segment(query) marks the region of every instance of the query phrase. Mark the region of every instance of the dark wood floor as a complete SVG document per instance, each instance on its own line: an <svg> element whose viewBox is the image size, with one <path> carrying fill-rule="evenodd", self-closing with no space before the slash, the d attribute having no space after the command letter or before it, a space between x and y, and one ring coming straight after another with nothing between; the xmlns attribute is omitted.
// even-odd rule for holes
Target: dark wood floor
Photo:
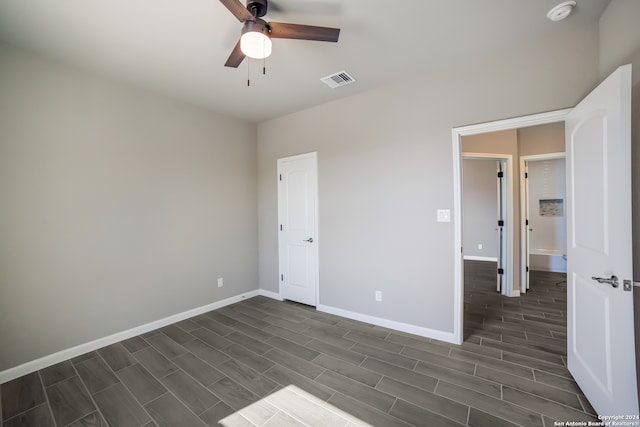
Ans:
<svg viewBox="0 0 640 427"><path fill-rule="evenodd" d="M0 427L31 426L261 426L455 426L553 426L555 421L595 420L594 412L566 369L566 286L558 283L565 277L552 273L532 273L531 291L519 298L504 298L495 292L495 263L467 262L465 277L465 341L460 347L318 312L306 306L257 297L118 343L1 385Z"/></svg>

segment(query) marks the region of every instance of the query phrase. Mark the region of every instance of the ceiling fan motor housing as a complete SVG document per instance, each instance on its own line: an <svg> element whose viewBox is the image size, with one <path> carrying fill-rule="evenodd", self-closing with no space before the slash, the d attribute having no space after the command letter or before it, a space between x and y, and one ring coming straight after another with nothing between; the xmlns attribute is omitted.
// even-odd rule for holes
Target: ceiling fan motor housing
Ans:
<svg viewBox="0 0 640 427"><path fill-rule="evenodd" d="M267 0L248 0L246 6L253 16L257 18L260 18L267 14L268 4Z"/></svg>
<svg viewBox="0 0 640 427"><path fill-rule="evenodd" d="M246 0L246 4L240 0L219 0L237 20L243 23L240 40L236 44L224 66L237 68L246 57L261 59L268 57L272 50L271 38L305 40L331 42L337 42L341 29L289 23L275 22L267 22L261 18L268 13L268 0Z"/></svg>
<svg viewBox="0 0 640 427"><path fill-rule="evenodd" d="M248 32L258 32L262 33L268 37L270 37L270 29L267 22L258 18L254 21L245 21L241 34Z"/></svg>

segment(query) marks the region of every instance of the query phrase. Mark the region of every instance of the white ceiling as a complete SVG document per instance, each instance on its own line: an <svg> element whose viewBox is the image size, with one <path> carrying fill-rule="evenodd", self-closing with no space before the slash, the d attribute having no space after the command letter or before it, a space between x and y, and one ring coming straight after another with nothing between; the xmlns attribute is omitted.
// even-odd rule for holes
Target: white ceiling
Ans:
<svg viewBox="0 0 640 427"><path fill-rule="evenodd" d="M273 55L266 60L267 76L261 76L262 61L251 61L251 87L247 87L247 60L237 69L222 66L239 36L241 25L218 0L0 0L0 41L73 64L235 117L258 122L401 80L419 73L426 75L434 71L462 64L479 56L490 56L542 37L596 23L610 0L579 0L574 13L564 21L555 24L546 18L546 13L561 0L272 0L282 11L271 10L264 20L335 27L342 28L338 44L282 39L273 40ZM320 82L320 78L344 69L357 79L355 84L332 90Z"/></svg>

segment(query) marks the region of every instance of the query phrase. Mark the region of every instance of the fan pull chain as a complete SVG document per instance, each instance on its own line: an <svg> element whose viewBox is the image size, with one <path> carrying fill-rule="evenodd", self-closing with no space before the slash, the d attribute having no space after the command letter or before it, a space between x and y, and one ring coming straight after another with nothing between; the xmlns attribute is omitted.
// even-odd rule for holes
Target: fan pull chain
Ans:
<svg viewBox="0 0 640 427"><path fill-rule="evenodd" d="M266 40L267 39L263 38L263 75L266 75L266 55L264 55L266 48Z"/></svg>
<svg viewBox="0 0 640 427"><path fill-rule="evenodd" d="M248 57L247 59L247 87L250 87L250 67L251 61Z"/></svg>

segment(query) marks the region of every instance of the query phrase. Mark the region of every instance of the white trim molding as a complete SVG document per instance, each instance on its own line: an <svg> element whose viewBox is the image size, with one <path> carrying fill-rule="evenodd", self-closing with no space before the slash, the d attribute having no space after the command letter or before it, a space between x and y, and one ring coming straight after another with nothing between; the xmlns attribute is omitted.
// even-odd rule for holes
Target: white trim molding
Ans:
<svg viewBox="0 0 640 427"><path fill-rule="evenodd" d="M274 292L265 290L263 289L259 289L258 292L259 295L276 300L280 301L284 300L279 293Z"/></svg>
<svg viewBox="0 0 640 427"><path fill-rule="evenodd" d="M319 304L316 308L319 311L351 319L360 321L387 328L420 336L434 339L455 344L457 343L454 334L450 332L445 332L400 322L390 320L360 313L350 311L334 307Z"/></svg>
<svg viewBox="0 0 640 427"><path fill-rule="evenodd" d="M60 351L0 372L0 384L4 383L28 374L64 361L101 348L145 333L192 317L201 314L218 309L237 302L254 297L260 294L260 290L255 290L215 302L180 313L173 315L136 327L101 338Z"/></svg>
<svg viewBox="0 0 640 427"><path fill-rule="evenodd" d="M549 153L532 155L528 155L520 156L521 164L523 160L530 161L548 160L557 159L566 159L566 152L552 152L554 153Z"/></svg>
<svg viewBox="0 0 640 427"><path fill-rule="evenodd" d="M463 258L464 260L479 261L485 261L496 262L499 260L495 257L488 257L478 256L468 255L464 255Z"/></svg>
<svg viewBox="0 0 640 427"><path fill-rule="evenodd" d="M350 311L326 305L319 304L315 307L317 311L323 312L350 319L360 321L387 328L420 336L439 340L451 343L455 343L453 334L451 333L417 326L364 314ZM259 296L260 295L280 301L284 299L278 294L274 292L258 289Z"/></svg>
<svg viewBox="0 0 640 427"><path fill-rule="evenodd" d="M513 118L478 124L459 127L452 129L455 133L461 136L480 134L526 127L552 123L563 122L572 108L558 110L535 114L527 116Z"/></svg>

